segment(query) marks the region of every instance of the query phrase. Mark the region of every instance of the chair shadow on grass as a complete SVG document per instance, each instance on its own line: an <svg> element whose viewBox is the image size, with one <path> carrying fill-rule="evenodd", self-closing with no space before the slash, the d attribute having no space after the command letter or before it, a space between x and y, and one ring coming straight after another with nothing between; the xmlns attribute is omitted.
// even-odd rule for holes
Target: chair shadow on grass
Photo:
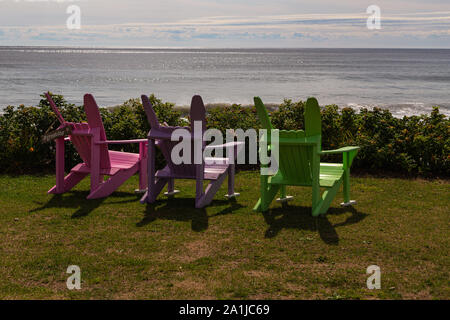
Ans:
<svg viewBox="0 0 450 320"><path fill-rule="evenodd" d="M80 218L84 217L88 215L94 210L100 206L107 198L96 199L88 200L86 198L89 192L85 191L72 191L62 194L56 194L52 196L50 200L46 203L36 202L35 203L42 206L36 208L29 211L29 213L33 213L39 211L47 209L55 208L69 208L78 209L72 214L71 218ZM134 198L132 193L120 192L117 191L108 197L109 199L122 198L126 198L133 197L132 199L118 201L108 202L108 204L121 204L138 201L138 199Z"/></svg>
<svg viewBox="0 0 450 320"><path fill-rule="evenodd" d="M139 228L152 223L158 219L162 220L185 221L191 221L191 228L193 231L200 232L206 230L209 225L209 219L221 215L231 214L243 207L234 198L229 200L214 200L207 208L211 208L228 204L230 204L222 210L212 215L207 214L206 208L199 209L195 209L195 199L191 198L179 198L175 197L170 199L165 198L157 199L155 203L147 204L144 216L141 221L136 224Z"/></svg>
<svg viewBox="0 0 450 320"><path fill-rule="evenodd" d="M265 236L267 238L273 238L283 229L293 229L314 231L318 231L321 239L327 244L332 245L337 245L339 242L339 237L336 231L336 228L357 223L363 220L368 215L365 213L361 213L354 207L342 207L336 208L330 207L325 216L316 217L312 217L311 212L311 207L290 206L291 205L285 204L281 207L272 209L262 214L269 227L266 231ZM351 212L351 216L347 218L344 222L333 224L329 221L328 216L335 215L340 215Z"/></svg>

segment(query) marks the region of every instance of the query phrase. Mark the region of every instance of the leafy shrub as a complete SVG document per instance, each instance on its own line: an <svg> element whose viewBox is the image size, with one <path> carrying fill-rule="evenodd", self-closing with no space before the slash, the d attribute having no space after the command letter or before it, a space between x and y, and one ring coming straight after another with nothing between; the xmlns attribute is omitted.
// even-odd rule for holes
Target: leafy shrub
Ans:
<svg viewBox="0 0 450 320"><path fill-rule="evenodd" d="M396 118L387 110L376 108L372 110L362 109L357 113L351 108L339 109L335 104L322 108L322 140L323 149L334 149L347 145L360 145L361 149L352 167L369 172L387 171L426 176L450 176L450 120L444 115L440 114L437 106L430 115L413 116ZM54 168L54 144L43 144L40 139L44 133L57 128L59 124L47 101L43 98L37 107L16 107L8 106L0 116L0 172L15 173L49 170ZM111 108L100 108L108 138L114 140L145 138L150 128L141 103L139 99L130 99L121 105ZM227 128L240 128L244 130L251 128L259 129L260 125L255 108L233 105L208 110L207 127L220 129L224 134ZM273 125L280 129L304 129L304 101L294 102L286 99L271 115ZM150 98L160 122L166 122L170 125L183 125L180 112L174 109L174 104L164 103L151 94ZM77 122L85 121L84 108L68 103L61 95L52 95L55 101L67 121ZM81 160L70 143L66 147L66 167L69 168ZM138 145L115 145L110 148L132 152L138 152ZM339 156L324 157L324 160L339 161ZM163 158L158 153L157 160L160 166Z"/></svg>
<svg viewBox="0 0 450 320"><path fill-rule="evenodd" d="M225 136L226 129L235 129L239 128L245 131L251 128L258 129L260 128L260 124L256 112L256 108L243 107L237 104L233 104L232 106L219 107L208 110L207 121L207 127L219 129Z"/></svg>
<svg viewBox="0 0 450 320"><path fill-rule="evenodd" d="M400 118L394 118L389 111L378 108L371 110L363 108L358 115L352 108L344 108L340 110L336 105L328 105L321 110L322 118L322 146L324 150L335 149L348 145L357 145L361 148L352 168L359 168L369 172L375 172L380 170L410 174L450 176L450 121L446 116L439 113L439 108L435 107L430 115L412 116ZM281 108L272 113L273 124L280 129L303 129L303 113L304 107L302 102L293 104L290 100L285 100ZM339 161L339 156L329 156L323 160ZM290 119L296 119L292 123Z"/></svg>
<svg viewBox="0 0 450 320"><path fill-rule="evenodd" d="M304 129L304 116L303 118L304 110L304 103L305 102L301 101L294 103L290 99L285 99L279 107L279 109L271 114L271 121L274 127L277 128L287 130L295 130Z"/></svg>

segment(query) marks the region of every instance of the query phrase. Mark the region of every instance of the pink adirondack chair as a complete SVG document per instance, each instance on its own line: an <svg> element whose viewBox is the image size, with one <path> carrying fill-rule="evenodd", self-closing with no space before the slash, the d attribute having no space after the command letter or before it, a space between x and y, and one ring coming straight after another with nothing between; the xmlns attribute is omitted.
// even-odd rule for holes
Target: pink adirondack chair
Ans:
<svg viewBox="0 0 450 320"><path fill-rule="evenodd" d="M89 174L91 180L90 193L86 199L94 199L106 197L112 193L130 177L139 172L139 187L140 191L144 192L147 185L147 139L125 140L119 140L113 141L107 140L101 117L96 102L91 94L84 95L84 107L87 117L88 123L73 123L65 121L51 97L49 93L45 93L47 99L61 124L60 129L68 126L71 128L71 132L67 138L56 138L56 185L47 192L50 194L60 194L69 191L85 177ZM73 143L83 162L72 168L69 174L65 177L64 166L64 140L69 140ZM127 144L130 143L139 143L140 149L139 154L123 152L113 151L108 150L108 144ZM109 176L108 180L104 181L104 175Z"/></svg>
<svg viewBox="0 0 450 320"><path fill-rule="evenodd" d="M195 208L202 208L210 204L214 196L228 174L228 191L227 198L233 198L240 194L234 192L235 165L234 161L243 144L240 141L218 146L214 146L214 148L231 148L235 155L232 161L228 158L219 158L215 157L213 163L212 158L202 159L200 164L195 164L193 160L195 156L193 151L191 155L192 160L190 164L176 164L172 161L171 154L172 150L179 141L171 141L171 137L174 130L181 128L162 125L159 122L151 104L147 96L143 95L141 97L146 114L151 127L148 137L148 186L147 191L141 199L141 203L153 203L166 184L168 184L168 191L164 194L171 197L180 191L174 189L174 179L192 179L196 180L196 193ZM191 133L190 137L194 142L193 131L193 125L194 121L201 121L203 130L205 130L205 123L206 111L201 96L194 96L192 100L190 113L191 123ZM162 169L158 171L155 170L155 146L159 147L166 161L166 166ZM209 184L204 191L203 180L210 180ZM202 140L202 152L207 147Z"/></svg>

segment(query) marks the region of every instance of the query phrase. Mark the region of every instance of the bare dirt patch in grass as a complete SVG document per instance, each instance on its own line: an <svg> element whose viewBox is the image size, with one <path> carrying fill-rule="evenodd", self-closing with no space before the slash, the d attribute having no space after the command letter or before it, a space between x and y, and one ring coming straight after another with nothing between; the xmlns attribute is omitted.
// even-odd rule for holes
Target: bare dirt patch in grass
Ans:
<svg viewBox="0 0 450 320"><path fill-rule="evenodd" d="M203 240L197 240L184 244L185 251L184 249L182 253L182 254L177 257L182 261L189 262L191 262L201 258L209 256L211 253L211 249L207 243Z"/></svg>

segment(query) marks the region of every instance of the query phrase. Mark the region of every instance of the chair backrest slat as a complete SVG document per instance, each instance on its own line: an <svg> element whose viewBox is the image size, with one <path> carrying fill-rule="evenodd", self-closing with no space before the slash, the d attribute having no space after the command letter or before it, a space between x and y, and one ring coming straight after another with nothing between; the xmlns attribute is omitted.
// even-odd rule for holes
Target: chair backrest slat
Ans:
<svg viewBox="0 0 450 320"><path fill-rule="evenodd" d="M72 129L72 134L69 135L71 141L84 163L89 167L91 163L91 136L87 134L88 130L93 127L96 127L100 129L100 140L106 141L106 136L98 109L94 99L91 95L85 95L85 109L88 119L88 123L76 123L66 122L62 116L51 96L49 93L44 93L51 107L61 124L68 124ZM110 163L108 149L107 145L102 145L100 154L101 160L101 168L110 168Z"/></svg>
<svg viewBox="0 0 450 320"><path fill-rule="evenodd" d="M304 115L305 121L305 128L306 136L317 136L317 135L321 136L322 131L321 130L321 116L320 109L317 99L313 98L308 98L305 107Z"/></svg>
<svg viewBox="0 0 450 320"><path fill-rule="evenodd" d="M151 125L150 136L158 136L162 138L158 145L165 159L168 166L173 174L177 176L191 177L195 177L195 166L193 160L194 154L193 144L191 147L191 164L180 164L178 165L173 163L171 155L173 149L179 142L170 140L173 131L180 127L164 126L160 125L151 103L147 96L143 95L141 97L146 114L150 124ZM202 104L199 104L197 99L196 106L197 109L194 113L194 119L202 122L201 115L202 115L201 108Z"/></svg>
<svg viewBox="0 0 450 320"><path fill-rule="evenodd" d="M279 132L280 142L279 149L280 159L279 172L283 177L283 179L289 181L293 184L302 184L306 185L311 184L312 174L311 170L312 166L311 162L313 149L309 143L301 143L305 138L305 133L303 130L293 131L288 131L282 130ZM283 143L283 139L295 140L299 141L295 144L287 143Z"/></svg>
<svg viewBox="0 0 450 320"><path fill-rule="evenodd" d="M151 128L159 128L160 126L158 119L155 112L149 99L146 95L141 95L141 98L144 110L146 114L148 122L149 122Z"/></svg>
<svg viewBox="0 0 450 320"><path fill-rule="evenodd" d="M193 129L194 123L195 121L203 123L202 124L202 135L206 128L206 109L202 100L201 96L197 95L194 95L191 102L190 114L191 128L191 132L193 132L194 127Z"/></svg>
<svg viewBox="0 0 450 320"><path fill-rule="evenodd" d="M269 130L273 129L267 110L262 101L259 97L255 97L254 100L255 106L257 111L258 117L262 125L263 130L264 129Z"/></svg>
<svg viewBox="0 0 450 320"><path fill-rule="evenodd" d="M91 162L91 140L89 136L83 135L79 135L78 132L85 131L89 129L88 123L74 123L74 129L71 133L75 133L70 136L71 141L75 147L78 153L86 165L90 166Z"/></svg>
<svg viewBox="0 0 450 320"><path fill-rule="evenodd" d="M156 133L167 139L162 139L159 143L159 147L165 159L167 164L172 171L176 171L177 169L175 164L171 160L171 151L177 142L173 142L169 140L174 128L162 126L161 125L154 110L150 100L146 95L141 95L142 104L147 117L147 119L150 125L151 130L155 135Z"/></svg>
<svg viewBox="0 0 450 320"><path fill-rule="evenodd" d="M57 118L61 124L63 124L67 122L65 121L57 107L50 94L50 92L45 92L47 93L44 93L46 97L48 102L49 102L50 106L56 115Z"/></svg>
<svg viewBox="0 0 450 320"><path fill-rule="evenodd" d="M279 166L277 175L281 175L284 181L288 181L291 185L311 185L313 174L313 162L317 155L314 155L315 150L320 150L321 123L320 114L320 109L316 99L310 98L307 102L305 110L305 130L279 130ZM254 99L259 118L264 129L271 129L273 128L267 111L259 96ZM311 137L318 137L315 140L307 139Z"/></svg>
<svg viewBox="0 0 450 320"><path fill-rule="evenodd" d="M99 129L99 141L106 141L107 139L106 135L101 116L99 110L98 106L94 98L91 94L85 94L84 99L84 108L87 118L88 124L90 129ZM108 147L105 143L104 145L100 145L100 164L101 168L109 168L111 167L108 149ZM89 151L90 154L90 148Z"/></svg>

